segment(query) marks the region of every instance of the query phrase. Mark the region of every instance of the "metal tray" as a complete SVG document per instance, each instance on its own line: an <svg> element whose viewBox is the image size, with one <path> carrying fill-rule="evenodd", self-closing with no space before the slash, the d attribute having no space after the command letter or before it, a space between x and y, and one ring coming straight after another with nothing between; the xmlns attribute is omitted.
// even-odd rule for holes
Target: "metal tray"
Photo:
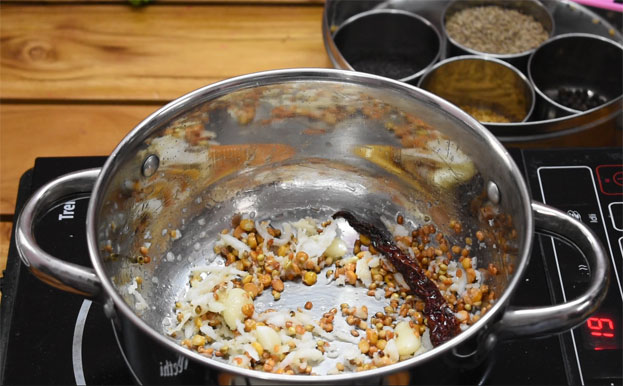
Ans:
<svg viewBox="0 0 623 386"><path fill-rule="evenodd" d="M553 138L591 129L614 120L620 128L623 114L623 97L619 97L600 107L580 113L560 118L544 120L530 120L526 122L484 125L504 143L536 141ZM334 67L343 68L341 64L346 62L333 42L332 34L335 29L350 17L362 12L373 9L399 9L415 13L426 18L441 31L442 15L443 11L450 0L397 0L375 1L326 0L322 25L325 48ZM623 42L623 37L617 29L600 16L583 6L568 0L540 0L552 14L555 24L554 36L567 33L578 32L590 33L608 38L619 43ZM442 61L446 56L446 36L442 43Z"/></svg>

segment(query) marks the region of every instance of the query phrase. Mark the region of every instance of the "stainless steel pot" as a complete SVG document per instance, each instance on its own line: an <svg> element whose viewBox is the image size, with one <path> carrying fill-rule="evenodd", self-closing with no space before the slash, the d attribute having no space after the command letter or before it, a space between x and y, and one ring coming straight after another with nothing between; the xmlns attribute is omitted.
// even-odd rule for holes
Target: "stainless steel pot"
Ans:
<svg viewBox="0 0 623 386"><path fill-rule="evenodd" d="M211 368L271 382L340 382L387 374L451 353L461 359L471 344L487 351L497 339L509 339L557 333L574 327L590 315L604 298L610 271L604 248L589 228L559 211L531 200L520 172L502 145L473 118L439 97L403 83L376 76L338 70L296 69L257 73L220 82L180 97L142 121L114 150L103 168L71 173L39 189L24 207L16 226L16 240L21 259L38 278L54 286L102 302L106 312L123 334L124 346L137 350L132 358L157 378L171 370L186 371L188 359L199 368ZM480 229L488 237L471 247L482 268L495 263L498 275L482 275L498 296L491 309L464 332L432 350L390 366L357 373L311 376L273 374L240 368L184 348L165 333L164 320L172 313L176 297L184 291L192 265L201 263L212 252L213 236L228 225L234 212L261 218L292 220L307 215L322 217L344 208L370 219L403 215L407 224L414 227L432 223L453 242L460 243ZM515 309L507 306L528 264L535 230L560 237L582 250L591 267L591 282L579 298L557 306ZM70 195L91 191L86 228L92 268L72 265L48 254L37 245L32 229L40 215ZM305 287L304 296L322 299L320 286ZM153 347L160 347L176 359L158 360ZM454 235L449 224L452 218L461 222L464 231ZM318 310L333 304L340 293L333 290ZM142 246L149 248L150 263L140 259ZM130 290L137 276L143 279L139 289Z"/></svg>

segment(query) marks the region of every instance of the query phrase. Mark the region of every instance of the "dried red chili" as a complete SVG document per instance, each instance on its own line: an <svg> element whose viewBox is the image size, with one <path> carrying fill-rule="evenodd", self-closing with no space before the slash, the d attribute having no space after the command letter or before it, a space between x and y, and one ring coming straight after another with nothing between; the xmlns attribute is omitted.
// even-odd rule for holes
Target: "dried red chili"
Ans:
<svg viewBox="0 0 623 386"><path fill-rule="evenodd" d="M386 255L395 268L405 276L406 281L412 291L426 303L423 312L427 318L430 331L431 343L435 346L440 345L458 334L459 330L459 324L436 285L422 271L421 267L398 248L382 231L371 224L360 221L351 213L347 211L338 211L331 217L335 218L340 217L345 219L359 233L369 238L371 246Z"/></svg>

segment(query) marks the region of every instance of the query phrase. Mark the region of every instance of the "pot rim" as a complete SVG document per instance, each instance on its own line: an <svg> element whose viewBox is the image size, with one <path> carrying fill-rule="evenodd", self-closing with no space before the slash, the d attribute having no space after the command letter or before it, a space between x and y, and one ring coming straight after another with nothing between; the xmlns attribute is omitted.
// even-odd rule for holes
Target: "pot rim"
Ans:
<svg viewBox="0 0 623 386"><path fill-rule="evenodd" d="M298 68L257 72L232 78L208 85L177 98L150 115L136 126L116 147L106 161L95 183L86 218L87 242L91 261L97 275L102 282L104 301L112 300L117 311L147 335L163 346L198 362L231 373L247 377L278 382L333 383L389 374L430 360L464 342L478 333L489 323L500 318L509 299L523 276L529 261L534 232L534 221L527 186L518 168L507 151L494 135L475 119L449 102L429 92L399 81L374 75L344 70L309 68ZM522 225L525 236L518 258L519 263L505 290L490 310L472 326L445 343L417 356L385 367L359 372L352 372L335 375L319 375L315 376L274 374L250 369L245 369L209 358L182 346L164 334L151 327L130 308L117 291L104 270L97 245L96 210L100 207L102 198L101 191L114 174L116 161L127 148L140 141L160 127L161 122L167 122L179 114L209 100L246 88L295 81L323 81L344 82L369 86L380 86L423 98L429 103L465 123L473 135L477 135L495 157L497 164L508 169L519 190L523 202L522 206L526 222Z"/></svg>

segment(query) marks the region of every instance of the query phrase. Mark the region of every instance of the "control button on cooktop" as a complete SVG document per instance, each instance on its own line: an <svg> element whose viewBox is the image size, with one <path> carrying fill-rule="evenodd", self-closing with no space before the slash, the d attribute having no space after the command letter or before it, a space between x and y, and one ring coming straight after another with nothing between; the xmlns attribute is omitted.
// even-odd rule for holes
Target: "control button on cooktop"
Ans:
<svg viewBox="0 0 623 386"><path fill-rule="evenodd" d="M619 231L623 231L623 202L616 202L615 203L611 203L608 207L612 223L612 225L615 229Z"/></svg>
<svg viewBox="0 0 623 386"><path fill-rule="evenodd" d="M602 193L606 195L623 195L623 165L601 165L596 167L596 171L598 176L599 186Z"/></svg>

